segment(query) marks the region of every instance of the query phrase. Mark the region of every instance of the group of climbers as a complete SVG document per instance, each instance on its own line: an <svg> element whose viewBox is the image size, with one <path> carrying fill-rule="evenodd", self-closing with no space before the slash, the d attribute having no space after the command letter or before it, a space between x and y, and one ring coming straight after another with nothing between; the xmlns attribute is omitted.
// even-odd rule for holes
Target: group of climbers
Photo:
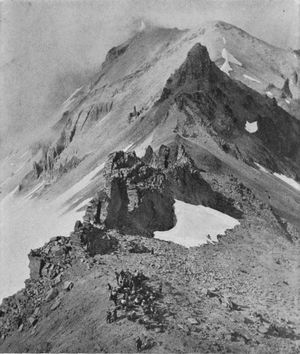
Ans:
<svg viewBox="0 0 300 354"><path fill-rule="evenodd" d="M137 316L135 311L137 307L141 307L145 315L149 315L149 317L154 317L156 314L158 309L155 302L162 292L162 284L159 285L158 292L153 291L146 283L147 277L140 271L135 271L133 274L127 270L128 271L121 270L121 272L115 272L117 287L113 287L108 283L108 289L110 294L109 299L114 302L115 307L113 311L107 311L107 323L114 322L117 318L117 310L123 310L126 312L133 310L127 317L130 319L135 320Z"/></svg>
<svg viewBox="0 0 300 354"><path fill-rule="evenodd" d="M158 288L155 292L147 283L148 278L144 275L142 271L135 271L132 273L128 270L122 270L119 272L115 271L115 277L117 286L112 286L109 282L107 285L109 293L109 300L114 303L114 310L107 310L106 321L108 324L117 321L118 317L118 311L125 312L127 318L134 321L139 318L137 311L142 310L143 315L146 315L150 318L155 320L159 319L159 308L157 302L156 302L162 293L162 283L160 283ZM136 341L137 351L141 351L142 345L142 340L138 337Z"/></svg>

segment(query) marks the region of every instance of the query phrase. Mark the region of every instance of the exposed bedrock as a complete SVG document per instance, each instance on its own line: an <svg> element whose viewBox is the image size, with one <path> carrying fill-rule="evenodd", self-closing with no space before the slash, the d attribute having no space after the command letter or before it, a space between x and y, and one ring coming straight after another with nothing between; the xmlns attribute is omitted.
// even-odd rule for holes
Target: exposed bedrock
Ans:
<svg viewBox="0 0 300 354"><path fill-rule="evenodd" d="M143 158L138 158L134 152L126 153L122 151L111 154L105 166L104 172L105 176L105 186L89 204L84 217L83 228L87 228L94 225L103 229L116 229L124 233L148 236L153 236L154 231L162 231L171 229L176 223L176 218L173 206L176 199L196 205L200 204L214 208L236 217L241 217L241 213L233 207L232 203L220 194L213 191L210 186L202 177L200 171L185 151L182 145L169 147L162 145L156 154L149 145Z"/></svg>

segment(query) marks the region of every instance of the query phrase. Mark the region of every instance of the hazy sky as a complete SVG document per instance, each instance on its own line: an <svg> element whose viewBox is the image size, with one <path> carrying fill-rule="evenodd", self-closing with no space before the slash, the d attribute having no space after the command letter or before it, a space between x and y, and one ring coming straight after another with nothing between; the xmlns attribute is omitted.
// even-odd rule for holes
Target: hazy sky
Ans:
<svg viewBox="0 0 300 354"><path fill-rule="evenodd" d="M80 86L93 76L101 64L107 51L113 46L127 39L137 27L140 19L143 18L162 26L184 28L195 27L208 20L222 20L237 25L252 34L278 46L299 48L299 14L299 0L151 0L114 0L74 1L60 0L20 1L14 0L0 2L1 17L0 70L0 138L4 138L16 131L34 131L40 121L46 121L58 105L62 103L75 88Z"/></svg>

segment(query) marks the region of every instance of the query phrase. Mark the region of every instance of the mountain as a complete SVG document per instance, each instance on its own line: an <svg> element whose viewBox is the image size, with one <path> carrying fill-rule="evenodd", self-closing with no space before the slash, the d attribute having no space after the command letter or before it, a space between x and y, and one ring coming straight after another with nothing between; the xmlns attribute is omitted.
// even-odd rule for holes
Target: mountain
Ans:
<svg viewBox="0 0 300 354"><path fill-rule="evenodd" d="M107 153L117 148L125 148L138 139L142 139L144 134L131 139L131 131L134 124L128 124L130 112L134 117L143 117L159 97L168 78L183 62L189 50L198 42L207 47L211 59L221 69L227 61L232 69L229 73L230 77L241 82L259 92L276 98L279 105L290 113L297 115L298 109L297 91L299 66L299 58L295 52L277 48L251 36L234 26L221 22L207 23L196 30L183 30L150 27L139 32L125 43L110 50L98 76L90 85L79 88L64 104L55 117L54 131L42 137L37 137L45 151L50 147L48 155L59 153L60 157L55 160L55 169L63 170L76 165L84 159L83 165L89 169L99 158L103 162ZM12 168L8 162L3 169L9 174ZM294 94L292 98L284 93L287 89ZM34 156L31 162L39 160L40 156ZM18 173L12 184L22 176ZM105 136L109 132L109 139ZM20 151L20 156L25 152Z"/></svg>
<svg viewBox="0 0 300 354"><path fill-rule="evenodd" d="M254 37L250 42L250 36L235 27L221 23L215 23L195 32L172 29L152 28L138 33L126 43L110 50L96 80L87 87L80 88L67 100L61 110L61 116L54 127L56 140L41 149L39 160L34 160L34 170L26 177L21 186L25 192L35 180L34 176L53 184L52 190L56 193L60 191L94 167L104 162L108 152L119 149L140 150L140 155L147 145L152 145L154 149L178 136L189 139L219 157L220 149L242 160L252 167L258 168L256 164L262 165L271 171L297 180L299 175L299 122L279 107L275 99L259 94L249 87L244 85L237 79L235 71L241 70L239 65L230 63L235 69L228 75L218 69L217 60L213 65L204 46L196 43L200 40L215 44L220 36L224 48L223 35L227 34L226 43L229 52L247 68L249 64L244 56L236 54L237 50L229 43L236 43L238 34L249 46L249 52L253 47L256 52L255 56L261 57L262 45L266 58L276 58L276 71L281 76L287 75L295 69L289 53L270 46ZM91 194L94 188L92 183L87 189L76 196L79 204ZM279 79L269 67L268 82L274 85ZM265 75L267 70L261 60L256 60L257 69ZM249 133L244 127L248 125L257 126L257 132ZM211 50L210 56L217 58L217 44ZM184 76L189 83L184 82ZM170 89L170 98L167 93Z"/></svg>
<svg viewBox="0 0 300 354"><path fill-rule="evenodd" d="M296 302L297 294L300 212L300 122L293 110L299 103L299 58L297 53L274 47L227 23L213 22L194 30L145 27L126 42L109 51L98 75L89 85L79 88L62 106L55 117L52 131L29 150L19 150L7 158L5 163L24 164L21 170L2 184L5 192L19 184L9 196L23 202L23 208L29 207L28 201L47 204L48 219L52 209L58 209L57 225L68 215L75 226L69 237L54 234L50 241L29 253L30 278L26 280L24 289L4 300L0 308L1 351L68 352L135 352L134 341L140 335L145 350L164 352L230 352L296 353L299 339L300 309ZM112 306L106 289L107 283L117 286L114 271L128 270L124 279L134 287L133 292L126 295L126 285L119 285L118 305L122 295L133 308L116 307L118 320L114 323L105 323L105 314ZM21 153L28 161L22 162Z"/></svg>

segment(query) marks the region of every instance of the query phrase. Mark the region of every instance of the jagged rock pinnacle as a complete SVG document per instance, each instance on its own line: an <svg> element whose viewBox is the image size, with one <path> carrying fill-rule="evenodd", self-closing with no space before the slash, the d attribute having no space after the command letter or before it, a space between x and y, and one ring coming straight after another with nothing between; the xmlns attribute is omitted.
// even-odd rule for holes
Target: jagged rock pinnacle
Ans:
<svg viewBox="0 0 300 354"><path fill-rule="evenodd" d="M167 81L166 85L163 91L161 99L163 100L169 97L170 94L183 89L187 92L188 91L192 90L192 91L200 89L202 87L207 87L218 69L211 61L208 53L207 48L199 43L196 43L190 50L187 55L187 57L183 64L180 67Z"/></svg>

